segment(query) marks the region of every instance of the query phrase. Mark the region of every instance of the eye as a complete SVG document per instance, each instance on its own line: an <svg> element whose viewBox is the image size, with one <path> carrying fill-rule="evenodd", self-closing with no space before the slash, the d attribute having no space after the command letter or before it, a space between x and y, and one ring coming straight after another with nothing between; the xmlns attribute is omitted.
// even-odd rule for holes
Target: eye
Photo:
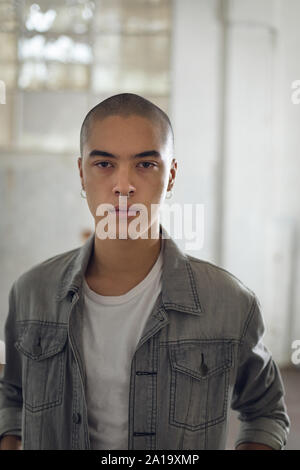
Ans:
<svg viewBox="0 0 300 470"><path fill-rule="evenodd" d="M139 162L143 165L151 165L151 167L148 166L146 167L143 168L146 169L151 168L156 166L157 165L151 162ZM110 162L106 161L101 161L103 162L99 162L94 165L97 166L105 164L110 164ZM106 166L101 166L101 168L109 168Z"/></svg>
<svg viewBox="0 0 300 470"><path fill-rule="evenodd" d="M151 167L155 167L157 165L152 163L152 162L142 162L141 161L142 165L149 164L153 166ZM144 168L146 167L143 168L148 169L149 167Z"/></svg>
<svg viewBox="0 0 300 470"><path fill-rule="evenodd" d="M96 166L104 164L111 163L107 161L101 161L103 162L99 162L94 165ZM107 166L103 167L100 168L107 168Z"/></svg>

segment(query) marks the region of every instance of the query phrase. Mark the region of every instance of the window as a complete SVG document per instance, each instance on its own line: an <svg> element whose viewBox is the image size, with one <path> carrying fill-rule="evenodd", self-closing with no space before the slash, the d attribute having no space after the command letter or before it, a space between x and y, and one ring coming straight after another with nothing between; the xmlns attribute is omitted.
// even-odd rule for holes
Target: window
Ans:
<svg viewBox="0 0 300 470"><path fill-rule="evenodd" d="M98 102L111 95L124 92L133 92L146 97L168 112L170 85L170 51L172 0L53 0L41 0L36 3L28 0L0 1L0 79L6 84L6 105L1 105L0 130L0 147L8 149L60 151L78 151L80 126L86 112Z"/></svg>

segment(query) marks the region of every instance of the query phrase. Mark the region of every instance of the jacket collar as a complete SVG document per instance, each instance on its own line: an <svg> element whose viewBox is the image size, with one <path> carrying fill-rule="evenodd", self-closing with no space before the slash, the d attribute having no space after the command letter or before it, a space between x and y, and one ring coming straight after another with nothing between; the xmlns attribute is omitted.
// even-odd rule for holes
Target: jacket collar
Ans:
<svg viewBox="0 0 300 470"><path fill-rule="evenodd" d="M163 240L163 256L162 279L162 301L164 308L169 309L179 310L183 312L197 315L201 315L204 313L199 300L194 275L188 257L178 246L170 236L164 227L160 223L160 230ZM78 291L82 284L84 274L86 270L94 245L95 231L81 247L77 249L61 284L62 285L56 299L60 300L66 296L70 291L74 292Z"/></svg>

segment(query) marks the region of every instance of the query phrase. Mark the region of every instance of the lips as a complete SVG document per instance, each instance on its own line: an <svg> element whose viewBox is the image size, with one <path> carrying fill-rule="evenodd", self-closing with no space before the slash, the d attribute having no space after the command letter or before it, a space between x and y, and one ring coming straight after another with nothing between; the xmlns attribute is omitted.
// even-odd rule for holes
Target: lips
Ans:
<svg viewBox="0 0 300 470"><path fill-rule="evenodd" d="M119 209L119 206L115 206L115 211L117 212L128 212L130 211L130 207L132 206L128 206L127 208L127 211L124 209Z"/></svg>
<svg viewBox="0 0 300 470"><path fill-rule="evenodd" d="M129 216L135 216L139 214L141 210L131 209L132 205L129 206L127 206L127 210L125 209L120 209L119 206L115 206L115 208L111 211L112 213L116 212L118 214L127 214Z"/></svg>

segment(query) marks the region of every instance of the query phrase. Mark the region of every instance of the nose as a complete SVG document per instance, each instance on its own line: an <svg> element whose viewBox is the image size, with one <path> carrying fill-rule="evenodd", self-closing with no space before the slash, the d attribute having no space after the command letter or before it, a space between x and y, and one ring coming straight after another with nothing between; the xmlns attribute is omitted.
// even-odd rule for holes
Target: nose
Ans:
<svg viewBox="0 0 300 470"><path fill-rule="evenodd" d="M135 188L133 184L131 184L128 170L120 170L118 174L117 181L117 182L113 189L114 195L115 193L118 197L120 195L131 196L135 193Z"/></svg>
<svg viewBox="0 0 300 470"><path fill-rule="evenodd" d="M115 191L115 194L118 196L123 196L132 197L134 193L134 191L133 190L129 191L125 192L127 191L117 191L119 190Z"/></svg>

